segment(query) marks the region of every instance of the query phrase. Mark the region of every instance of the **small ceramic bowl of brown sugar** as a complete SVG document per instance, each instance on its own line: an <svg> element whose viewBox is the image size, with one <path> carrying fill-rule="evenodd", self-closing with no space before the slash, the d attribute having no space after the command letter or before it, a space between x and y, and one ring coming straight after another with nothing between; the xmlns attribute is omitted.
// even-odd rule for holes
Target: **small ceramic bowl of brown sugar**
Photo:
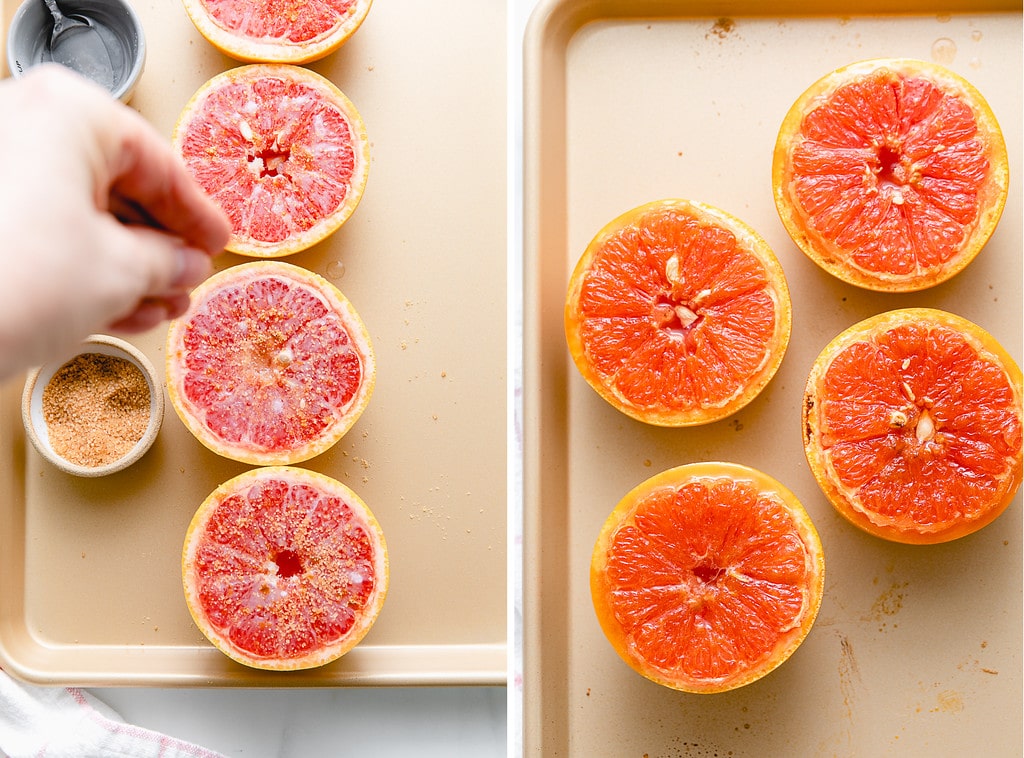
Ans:
<svg viewBox="0 0 1024 758"><path fill-rule="evenodd" d="M97 477L123 470L143 456L155 440L164 416L164 397L154 367L142 352L126 341L106 335L91 335L70 354L31 371L27 377L22 399L22 415L27 435L36 450L50 463L66 473L86 477Z"/></svg>

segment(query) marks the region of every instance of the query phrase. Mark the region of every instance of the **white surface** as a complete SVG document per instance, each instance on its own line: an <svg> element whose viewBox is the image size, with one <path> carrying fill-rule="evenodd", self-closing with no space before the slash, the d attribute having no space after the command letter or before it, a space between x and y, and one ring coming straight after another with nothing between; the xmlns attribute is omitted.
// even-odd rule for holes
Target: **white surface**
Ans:
<svg viewBox="0 0 1024 758"><path fill-rule="evenodd" d="M88 691L118 712L126 722L195 743L230 756L277 758L362 755L384 758L414 756L421 758L464 756L483 758L520 754L519 655L514 655L512 699L503 687L278 689L225 689L93 688ZM538 0L509 0L509 175L511 183L509 215L510 259L509 302L517 317L509 319L509 359L518 362L519 338L521 143L521 48L526 19ZM518 562L520 523L517 444L509 444L509 576L515 582L520 573ZM518 639L518 587L510 587L509 640ZM510 370L510 399L515 397L519 372ZM510 402L509 429L518 429L514 402Z"/></svg>
<svg viewBox="0 0 1024 758"><path fill-rule="evenodd" d="M494 758L506 755L506 689L496 687L454 688L339 688L304 690L104 688L88 690L120 714L127 722L167 734L231 756L251 758L309 758L364 755L379 758L416 756L420 758L463 756Z"/></svg>

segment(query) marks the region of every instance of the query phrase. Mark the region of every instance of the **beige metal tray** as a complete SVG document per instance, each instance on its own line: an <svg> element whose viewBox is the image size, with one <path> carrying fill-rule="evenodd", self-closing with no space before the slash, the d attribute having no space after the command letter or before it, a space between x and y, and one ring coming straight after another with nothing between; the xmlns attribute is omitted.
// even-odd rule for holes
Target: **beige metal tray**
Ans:
<svg viewBox="0 0 1024 758"><path fill-rule="evenodd" d="M1020 362L1022 355L1022 26L1020 2L953 0L722 2L711 0L545 0L530 19L524 47L524 542L523 737L527 754L551 756L802 756L969 755L978 750L1001 756L1021 755L1021 499L985 531L951 544L922 548L895 545L861 534L839 518L820 494L803 458L799 420L803 385L813 360L831 337L862 318L894 307L933 306L959 313L989 329ZM790 104L813 80L839 65L880 55L944 60L981 88L1001 122L1010 151L1012 186L1004 217L989 245L964 273L942 286L909 296L873 294L835 282L804 258L780 225L771 196L770 163L776 132ZM719 459L755 466L778 478L801 498L820 531L826 553L826 595L816 625L795 655L767 678L734 692L708 696L677 693L643 680L620 661L603 637L591 607L588 585L589 556L602 523L623 493L659 470L690 461ZM712 426L675 430L649 427L620 415L586 386L569 359L561 323L568 274L593 234L616 215L642 202L668 196L705 200L745 219L769 240L785 268L793 296L793 337L781 369L762 396L737 414Z"/></svg>
<svg viewBox="0 0 1024 758"><path fill-rule="evenodd" d="M0 667L29 681L85 685L156 684L165 685L504 684L506 667L506 508L505 384L506 286L506 16L503 4L453 0L441 4L391 0L375 3L361 29L340 51L310 67L332 79L354 101L367 123L372 159L365 197L349 224L320 246L287 259L332 279L359 309L374 342L379 364L375 394L360 421L334 449L303 465L338 478L359 493L374 511L387 535L391 558L390 592L379 621L356 650L323 669L284 675L259 672L232 663L206 642L189 618L180 584L180 547L193 510L220 482L248 468L219 458L194 441L170 409L157 443L142 461L123 474L91 481L70 478L45 464L25 441L19 414L21 382L12 382L0 391ZM150 46L145 74L131 103L169 138L181 109L196 89L213 74L238 64L216 52L193 28L179 0L136 0ZM163 364L163 328L134 340L155 363ZM4 29L17 0L3 0Z"/></svg>

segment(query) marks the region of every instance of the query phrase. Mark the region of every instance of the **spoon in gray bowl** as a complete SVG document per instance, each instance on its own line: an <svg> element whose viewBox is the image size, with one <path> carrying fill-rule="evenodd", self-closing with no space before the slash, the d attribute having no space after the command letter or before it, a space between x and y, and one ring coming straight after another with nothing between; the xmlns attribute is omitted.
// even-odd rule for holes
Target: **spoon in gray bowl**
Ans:
<svg viewBox="0 0 1024 758"><path fill-rule="evenodd" d="M55 0L43 0L54 19L54 25L50 37L48 49L52 60L76 71L104 87L109 89L113 83L113 65L105 43L91 21L84 16L62 13Z"/></svg>

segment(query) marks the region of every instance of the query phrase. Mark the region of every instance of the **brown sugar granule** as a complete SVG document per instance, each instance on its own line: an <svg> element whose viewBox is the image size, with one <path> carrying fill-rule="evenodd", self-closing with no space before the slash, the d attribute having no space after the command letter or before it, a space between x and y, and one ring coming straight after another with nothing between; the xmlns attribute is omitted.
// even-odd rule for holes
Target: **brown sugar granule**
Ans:
<svg viewBox="0 0 1024 758"><path fill-rule="evenodd" d="M98 353L83 353L65 363L52 377L43 391L42 407L50 444L56 454L72 463L88 467L96 467L110 463L124 456L143 436L149 423L150 409L150 392L146 378L137 366L125 359Z"/></svg>

